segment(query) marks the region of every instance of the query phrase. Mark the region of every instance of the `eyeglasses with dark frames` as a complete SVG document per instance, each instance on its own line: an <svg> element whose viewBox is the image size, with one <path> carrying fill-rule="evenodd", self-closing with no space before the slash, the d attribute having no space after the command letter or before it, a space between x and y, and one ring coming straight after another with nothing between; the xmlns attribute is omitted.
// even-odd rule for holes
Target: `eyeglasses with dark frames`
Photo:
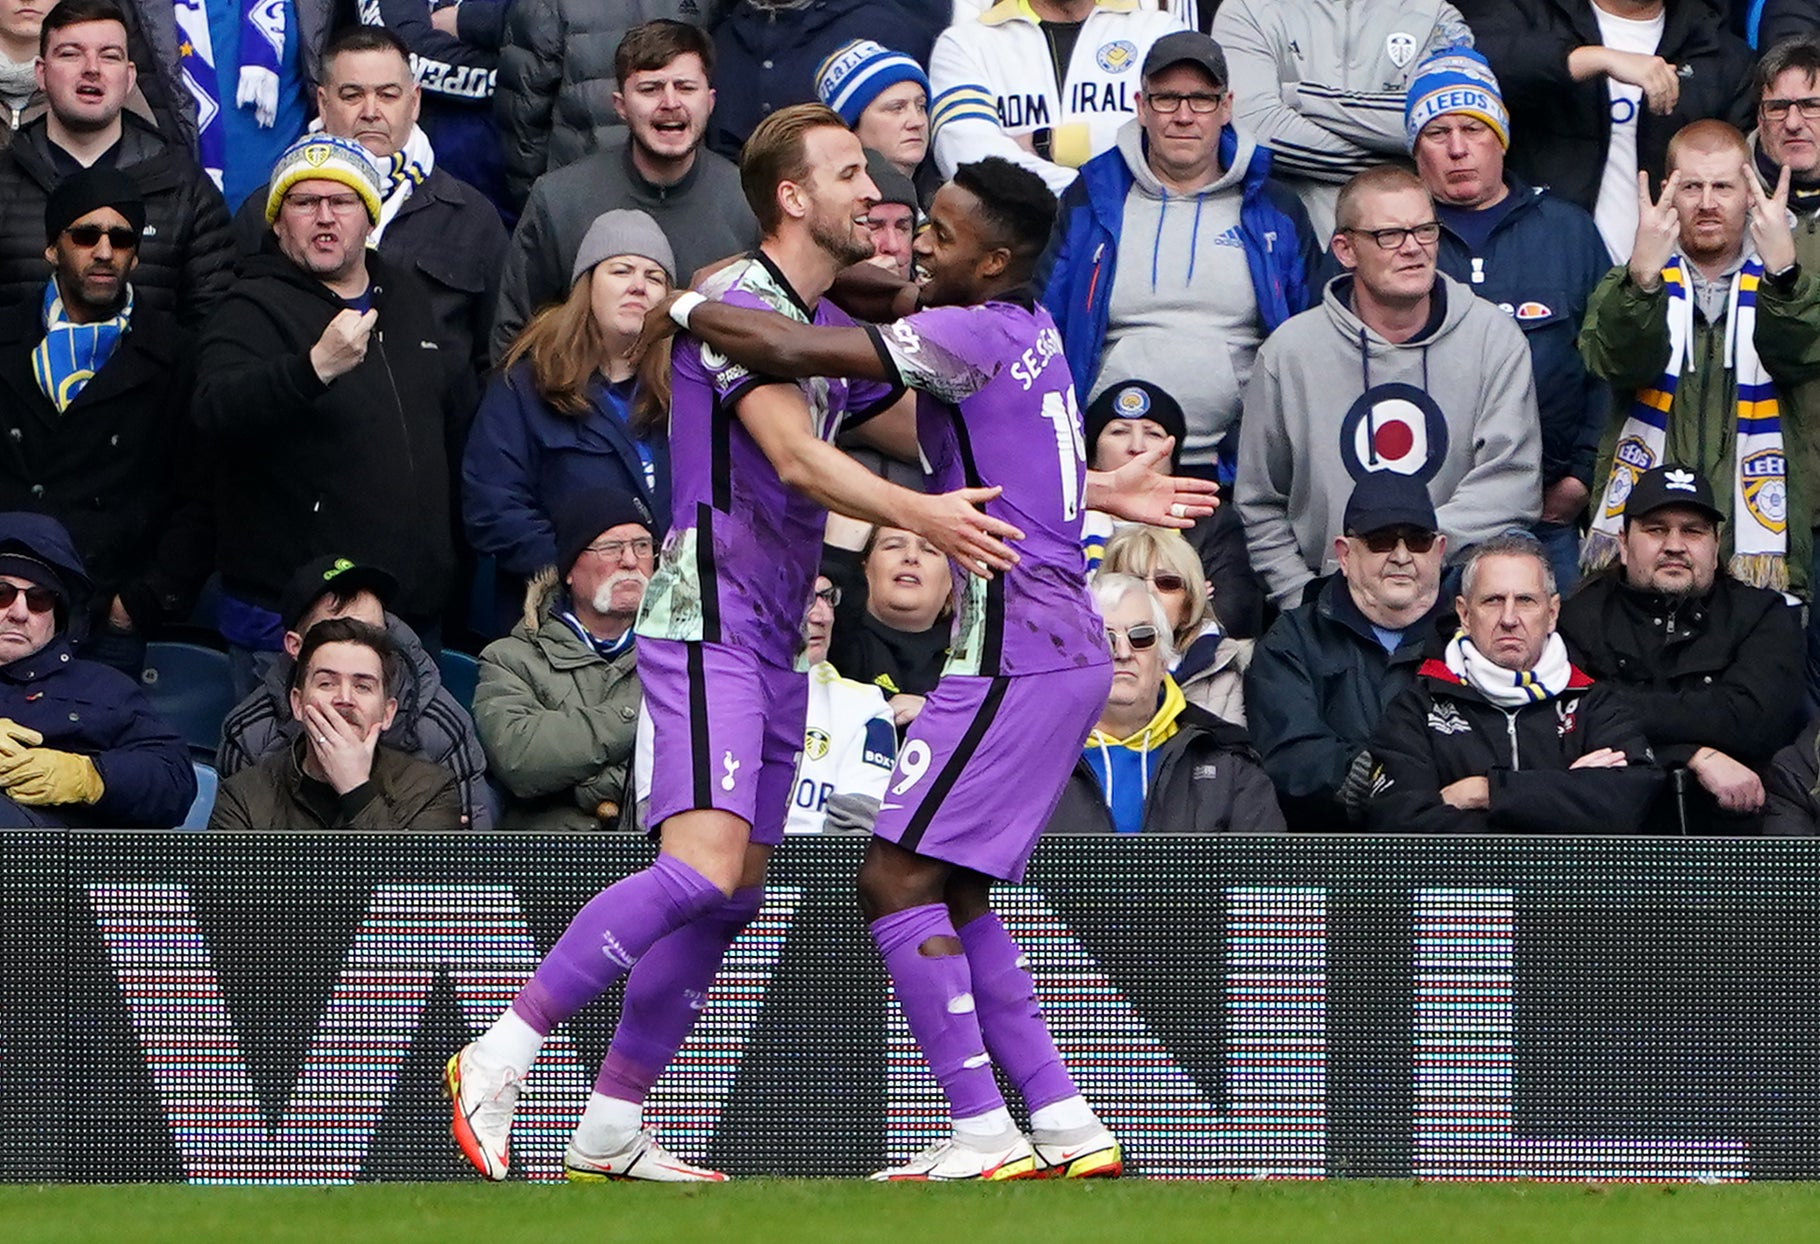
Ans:
<svg viewBox="0 0 1820 1244"><path fill-rule="evenodd" d="M1185 102L1192 113L1206 115L1217 111L1226 98L1226 92L1203 93L1156 92L1144 94L1144 99L1152 110L1161 114L1174 114Z"/></svg>
<svg viewBox="0 0 1820 1244"><path fill-rule="evenodd" d="M1413 236L1420 245L1426 246L1433 245L1438 239L1441 229L1439 221L1430 221L1411 227L1372 229L1346 228L1341 231L1351 234L1371 237L1380 249L1391 251L1399 249L1407 238Z"/></svg>
<svg viewBox="0 0 1820 1244"><path fill-rule="evenodd" d="M1791 109L1795 109L1804 120L1813 121L1820 120L1820 97L1809 97L1800 99L1771 98L1762 100L1759 105L1761 115L1768 120L1781 121L1786 119Z"/></svg>

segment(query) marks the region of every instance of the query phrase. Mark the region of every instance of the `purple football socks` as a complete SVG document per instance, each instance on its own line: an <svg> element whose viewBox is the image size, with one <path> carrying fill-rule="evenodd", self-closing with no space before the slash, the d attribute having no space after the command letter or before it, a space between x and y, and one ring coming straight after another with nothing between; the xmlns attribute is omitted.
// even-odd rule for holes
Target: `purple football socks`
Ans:
<svg viewBox="0 0 1820 1244"><path fill-rule="evenodd" d="M974 1118L1004 1107L984 1045L972 992L968 958L963 954L925 956L919 948L931 938L956 936L946 905L932 904L907 909L873 922L870 929L895 986L897 999L934 1075L947 1096L955 1120Z"/></svg>
<svg viewBox="0 0 1820 1244"><path fill-rule="evenodd" d="M1034 983L1021 952L996 915L989 912L968 923L958 931L970 968L979 1024L992 1060L1007 1073L1031 1111L1077 1096L1079 1092L1059 1054L1036 1001Z"/></svg>

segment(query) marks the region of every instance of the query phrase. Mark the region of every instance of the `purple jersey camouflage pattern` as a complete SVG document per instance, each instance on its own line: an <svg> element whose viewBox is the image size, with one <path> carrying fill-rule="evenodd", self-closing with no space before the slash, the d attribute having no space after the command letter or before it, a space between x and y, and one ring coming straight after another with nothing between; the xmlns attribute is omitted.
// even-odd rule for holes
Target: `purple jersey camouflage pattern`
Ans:
<svg viewBox="0 0 1820 1244"><path fill-rule="evenodd" d="M819 378L797 382L751 372L685 332L674 339L672 362L672 399L669 433L674 523L645 595L635 632L644 637L743 646L776 666L791 667L802 647L801 631L819 562L825 511L818 503L787 486L734 413L741 397L766 384L796 384L806 400L815 435L831 442L847 415L857 420L890 406L903 390L874 382ZM854 323L825 299L811 312L773 263L761 253L717 273L702 292L727 303L780 313L803 323L841 327Z"/></svg>
<svg viewBox="0 0 1820 1244"><path fill-rule="evenodd" d="M1048 312L1038 305L995 300L980 306L935 307L870 331L906 386L919 390L917 435L933 491L944 492L967 486L1000 486L1005 490L984 509L1025 533L1015 547L1021 559L1009 572L986 580L956 572L957 614L947 673L984 676L1034 674L1110 663L1103 623L1088 591L1081 535L1086 469L1080 417L1060 337Z"/></svg>

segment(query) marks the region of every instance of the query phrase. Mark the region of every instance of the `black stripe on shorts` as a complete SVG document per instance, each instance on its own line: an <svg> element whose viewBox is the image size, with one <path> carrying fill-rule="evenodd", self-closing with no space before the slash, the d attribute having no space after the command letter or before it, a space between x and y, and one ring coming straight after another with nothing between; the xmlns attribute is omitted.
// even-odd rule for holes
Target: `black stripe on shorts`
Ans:
<svg viewBox="0 0 1820 1244"><path fill-rule="evenodd" d="M701 643L686 643L686 652L691 748L691 765L694 807L701 810L713 807L708 707L706 697L704 647Z"/></svg>
<svg viewBox="0 0 1820 1244"><path fill-rule="evenodd" d="M918 809L898 841L899 846L914 852L946 797L956 783L995 720L1002 701L1009 688L1010 678L1005 675L993 678L972 723L948 762L941 771L927 796L919 802Z"/></svg>

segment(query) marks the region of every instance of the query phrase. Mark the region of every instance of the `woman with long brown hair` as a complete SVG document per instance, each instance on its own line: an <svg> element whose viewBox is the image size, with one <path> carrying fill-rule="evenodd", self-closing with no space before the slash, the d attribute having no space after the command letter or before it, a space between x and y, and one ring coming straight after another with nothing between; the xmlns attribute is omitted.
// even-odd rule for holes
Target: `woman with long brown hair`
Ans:
<svg viewBox="0 0 1820 1244"><path fill-rule="evenodd" d="M507 352L478 410L463 461L463 516L470 541L480 553L493 555L500 570L527 580L557 560L552 514L564 497L609 486L623 489L645 501L660 537L670 519L668 448L669 354L667 346L648 351L635 367L629 356L647 311L667 294L676 277L672 250L655 220L641 211L614 209L592 223L578 251L569 296L534 316Z"/></svg>

